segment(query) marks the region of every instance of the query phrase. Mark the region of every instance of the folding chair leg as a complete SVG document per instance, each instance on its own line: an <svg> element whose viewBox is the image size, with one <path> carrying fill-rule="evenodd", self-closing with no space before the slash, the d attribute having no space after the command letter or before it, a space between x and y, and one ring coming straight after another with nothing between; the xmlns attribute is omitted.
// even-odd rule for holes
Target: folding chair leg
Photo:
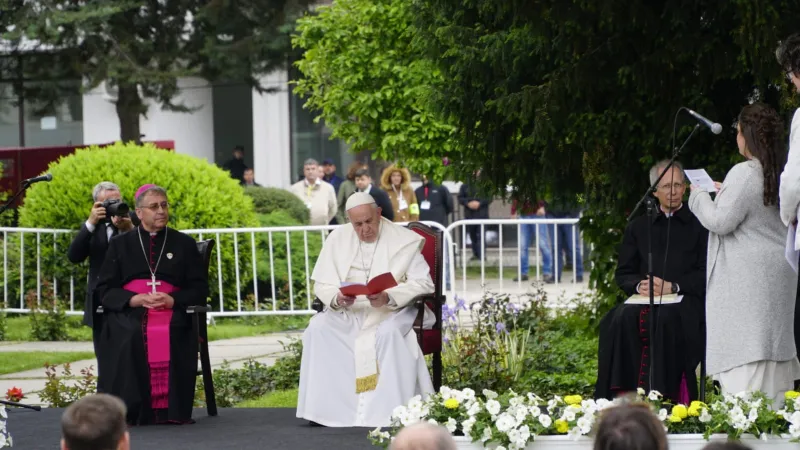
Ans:
<svg viewBox="0 0 800 450"><path fill-rule="evenodd" d="M442 383L442 357L441 352L435 352L432 357L433 375L433 383L435 391L439 393Z"/></svg>
<svg viewBox="0 0 800 450"><path fill-rule="evenodd" d="M209 353L207 333L201 333L198 336L198 340L200 348L200 358L203 382L205 393L207 408L208 416L217 416L218 412L215 398L212 373ZM196 321L203 320L205 326L205 313L201 314L196 314Z"/></svg>
<svg viewBox="0 0 800 450"><path fill-rule="evenodd" d="M700 378L699 395L699 399L701 402L705 402L706 396L706 371L705 362L703 359L700 366Z"/></svg>

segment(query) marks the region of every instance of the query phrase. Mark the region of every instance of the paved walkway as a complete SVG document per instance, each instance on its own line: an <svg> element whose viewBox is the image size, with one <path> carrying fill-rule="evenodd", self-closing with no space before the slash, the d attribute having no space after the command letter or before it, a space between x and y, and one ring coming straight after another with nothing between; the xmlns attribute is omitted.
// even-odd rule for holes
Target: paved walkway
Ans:
<svg viewBox="0 0 800 450"><path fill-rule="evenodd" d="M209 345L212 368L218 368L227 360L233 368L242 366L245 361L251 358L270 366L283 352L281 341L287 342L292 338L300 338L301 331L293 331L266 335L213 341ZM480 280L467 279L466 286L460 281L456 282L457 293L448 293L448 303L454 304L455 296L466 299L470 303L479 302L485 292L506 293L516 298L519 303L524 303L528 298L524 295L533 290L532 281L522 283L486 278L482 285ZM44 368L0 376L0 398L10 387L20 387L27 396L24 402L31 404L41 404L39 397L32 392L44 389L46 380ZM68 352L93 352L92 342L0 342L0 352L31 351ZM574 283L569 279L563 283L542 285L547 296L547 306L554 308L565 307L570 299L590 292L586 283ZM72 374L79 374L82 369L92 367L97 368L96 359L71 362ZM468 312L460 312L463 325L469 326L470 320Z"/></svg>

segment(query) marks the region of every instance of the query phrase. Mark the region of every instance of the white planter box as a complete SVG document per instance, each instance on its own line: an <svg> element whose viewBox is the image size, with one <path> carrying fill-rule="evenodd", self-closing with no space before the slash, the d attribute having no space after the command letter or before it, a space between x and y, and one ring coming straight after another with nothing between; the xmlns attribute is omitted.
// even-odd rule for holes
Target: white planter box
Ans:
<svg viewBox="0 0 800 450"><path fill-rule="evenodd" d="M593 446L593 438L584 437L574 440L566 436L541 436L536 438L534 442L528 446L526 450L591 450ZM686 434L682 435L668 435L669 450L700 450L711 441L725 441L728 436L720 434L711 436L709 441L705 440L701 434ZM754 450L800 450L800 444L790 442L789 438L771 436L765 441L748 435L742 437L742 443ZM455 437L458 449L483 449L484 447L478 443L472 443L469 438L461 437Z"/></svg>

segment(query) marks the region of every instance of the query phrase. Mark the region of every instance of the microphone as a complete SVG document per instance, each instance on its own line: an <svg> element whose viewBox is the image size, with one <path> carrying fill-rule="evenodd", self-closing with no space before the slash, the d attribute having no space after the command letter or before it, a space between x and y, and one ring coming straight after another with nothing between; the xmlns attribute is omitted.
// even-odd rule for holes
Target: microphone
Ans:
<svg viewBox="0 0 800 450"><path fill-rule="evenodd" d="M29 185L37 182L46 181L48 182L52 180L53 177L52 174L47 174L36 177L27 179L21 183Z"/></svg>
<svg viewBox="0 0 800 450"><path fill-rule="evenodd" d="M720 134L722 131L722 126L718 123L713 122L703 116L692 110L687 108L686 110L696 119L702 123L706 126L711 129L712 133L716 134Z"/></svg>

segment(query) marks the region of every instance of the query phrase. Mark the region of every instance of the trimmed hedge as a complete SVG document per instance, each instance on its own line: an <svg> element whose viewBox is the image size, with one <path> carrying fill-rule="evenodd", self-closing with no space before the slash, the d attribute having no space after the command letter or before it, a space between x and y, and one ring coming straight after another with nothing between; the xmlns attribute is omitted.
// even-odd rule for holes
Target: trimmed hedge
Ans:
<svg viewBox="0 0 800 450"><path fill-rule="evenodd" d="M275 211L285 211L293 218L297 225L305 225L309 224L310 216L308 209L302 200L292 193L286 190L272 187L266 187L250 186L245 189L245 194L252 198L256 213L263 214L269 214ZM281 226L289 226L287 223Z"/></svg>
<svg viewBox="0 0 800 450"><path fill-rule="evenodd" d="M84 149L50 164L48 170L53 176L53 182L34 184L27 193L24 204L20 211L20 226L36 228L67 228L78 229L87 218L92 204L91 192L94 185L101 181L111 181L119 185L124 200L133 208L133 196L138 187L147 183L155 183L167 189L170 205L169 226L179 230L194 229L250 227L259 226L251 198L245 195L237 181L232 179L227 172L202 159L159 149L150 144L141 145L117 143L103 148L94 146ZM42 270L49 277L55 276L60 282L68 283L70 274L74 277L76 310L83 302L88 264L76 265L68 263L65 254L72 236L57 237L55 256L52 240L42 244ZM223 273L223 292L227 308L236 302L233 237L222 235L216 247L222 251ZM252 281L252 268L248 246L239 240L240 280L244 286ZM26 289L35 288L36 261L26 261ZM210 283L212 299L217 299L216 264L212 264ZM36 245L35 236L26 236L25 245ZM19 296L19 283L17 279L15 296ZM29 273L34 274L33 284L29 286L31 279ZM9 281L9 289L15 285Z"/></svg>

